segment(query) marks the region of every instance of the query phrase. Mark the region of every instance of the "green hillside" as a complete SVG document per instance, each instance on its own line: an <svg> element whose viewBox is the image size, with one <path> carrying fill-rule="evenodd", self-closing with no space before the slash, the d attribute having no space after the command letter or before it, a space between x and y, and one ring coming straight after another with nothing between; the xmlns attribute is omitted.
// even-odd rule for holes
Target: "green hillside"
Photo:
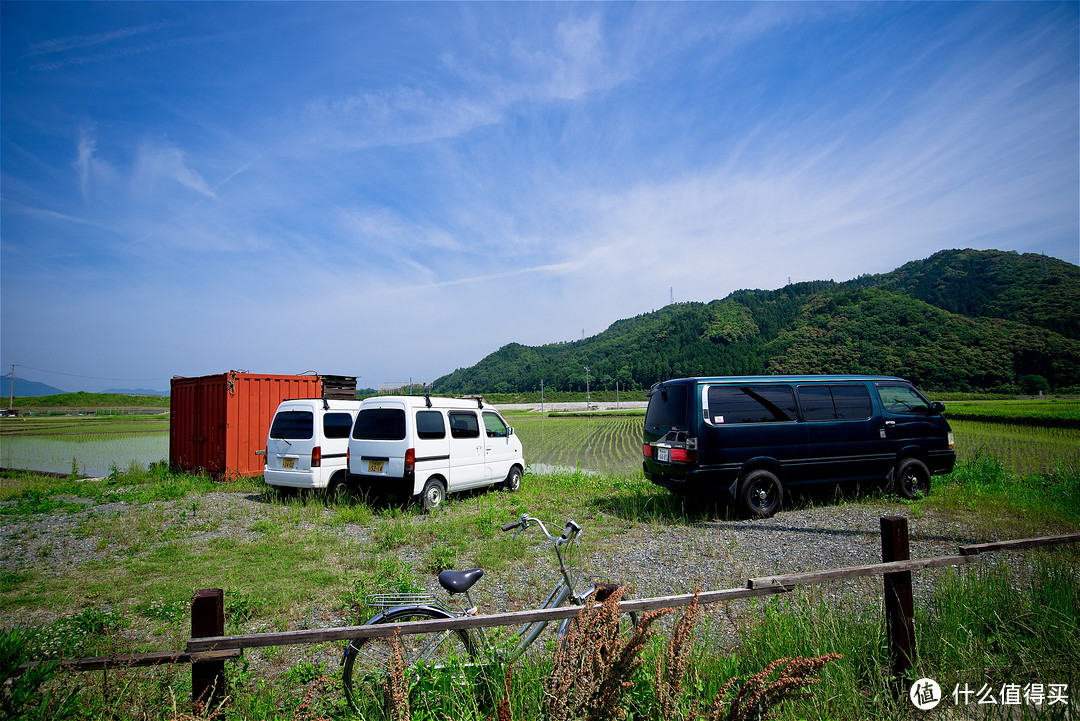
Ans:
<svg viewBox="0 0 1080 721"><path fill-rule="evenodd" d="M598 335L578 341L533 347L510 343L471 367L460 369L433 382L434 393L509 392L538 389L542 378L549 389L584 390L587 364L592 388L643 388L665 378L698 375L842 372L899 375L931 390L1017 392L1062 391L1080 384L1080 267L1040 255L952 249L905 265L891 273L861 277L845 283L822 281L794 284L774 291L742 290L710 303L681 303L617 322Z"/></svg>

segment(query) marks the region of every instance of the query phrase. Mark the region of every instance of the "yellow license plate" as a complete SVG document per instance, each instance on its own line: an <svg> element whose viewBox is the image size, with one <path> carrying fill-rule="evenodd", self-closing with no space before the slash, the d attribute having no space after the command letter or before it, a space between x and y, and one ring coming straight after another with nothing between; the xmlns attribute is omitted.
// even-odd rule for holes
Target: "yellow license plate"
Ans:
<svg viewBox="0 0 1080 721"><path fill-rule="evenodd" d="M295 463L296 459L294 458L282 458L282 469L292 469L295 467Z"/></svg>
<svg viewBox="0 0 1080 721"><path fill-rule="evenodd" d="M368 461L368 473L383 473L384 461Z"/></svg>

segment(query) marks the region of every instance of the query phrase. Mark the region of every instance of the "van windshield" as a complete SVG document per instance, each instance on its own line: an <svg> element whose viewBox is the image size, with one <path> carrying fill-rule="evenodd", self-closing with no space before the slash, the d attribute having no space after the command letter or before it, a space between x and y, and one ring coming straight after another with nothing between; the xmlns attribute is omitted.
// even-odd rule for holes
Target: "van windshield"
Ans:
<svg viewBox="0 0 1080 721"><path fill-rule="evenodd" d="M353 429L352 438L360 440L404 440L406 428L404 410L391 408L373 408L369 409L362 409L358 414Z"/></svg>
<svg viewBox="0 0 1080 721"><path fill-rule="evenodd" d="M685 428L688 424L687 409L689 392L687 385L675 385L665 386L661 385L651 392L644 425Z"/></svg>
<svg viewBox="0 0 1080 721"><path fill-rule="evenodd" d="M276 414L270 432L270 438L295 439L311 439L313 435L313 413L309 411L283 411Z"/></svg>

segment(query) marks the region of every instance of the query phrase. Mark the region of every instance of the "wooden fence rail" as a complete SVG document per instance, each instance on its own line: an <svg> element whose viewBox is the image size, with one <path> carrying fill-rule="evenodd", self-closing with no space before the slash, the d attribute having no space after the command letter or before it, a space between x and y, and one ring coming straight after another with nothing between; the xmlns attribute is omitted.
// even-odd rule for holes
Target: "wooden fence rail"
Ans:
<svg viewBox="0 0 1080 721"><path fill-rule="evenodd" d="M178 663L192 663L193 701L215 703L224 691L224 661L240 657L243 649L286 645L307 644L436 632L446 630L520 625L538 621L557 621L577 615L582 608L573 606L390 624L367 625L226 636L224 632L223 590L207 588L196 593L192 605L192 637L183 651L62 660L60 666L74 671ZM881 517L882 563L809 572L749 578L745 587L701 592L697 596L700 605L782 594L802 585L879 575L884 577L887 629L894 678L900 679L914 661L914 620L911 573L932 568L964 565L974 562L981 553L1080 542L1080 533L959 546L960 554L910 560L906 517ZM671 596L622 600L619 608L625 613L686 606L693 602L694 593ZM20 671L38 664L34 662L20 666Z"/></svg>

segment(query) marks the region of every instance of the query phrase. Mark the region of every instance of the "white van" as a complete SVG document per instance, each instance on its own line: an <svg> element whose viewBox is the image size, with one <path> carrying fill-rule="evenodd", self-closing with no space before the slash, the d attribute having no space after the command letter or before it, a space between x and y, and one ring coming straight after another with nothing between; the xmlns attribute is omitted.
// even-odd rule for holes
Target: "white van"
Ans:
<svg viewBox="0 0 1080 721"><path fill-rule="evenodd" d="M524 468L521 444L513 430L493 407L480 400L442 398L425 396L385 396L365 399L361 404L348 445L350 474L357 482L377 490L418 496L427 512L440 506L448 493L499 483L512 492L519 489Z"/></svg>
<svg viewBox="0 0 1080 721"><path fill-rule="evenodd" d="M349 433L362 402L355 400L318 399L283 400L277 409L267 438L264 479L270 485L292 488L325 489L334 497L347 494L347 457Z"/></svg>

